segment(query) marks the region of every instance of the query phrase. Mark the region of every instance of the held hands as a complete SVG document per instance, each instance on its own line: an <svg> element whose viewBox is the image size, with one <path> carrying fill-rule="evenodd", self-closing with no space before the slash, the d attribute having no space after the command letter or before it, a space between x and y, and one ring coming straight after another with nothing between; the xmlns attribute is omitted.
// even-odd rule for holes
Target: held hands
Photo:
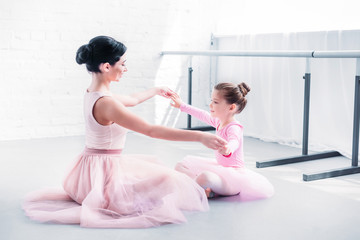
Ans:
<svg viewBox="0 0 360 240"><path fill-rule="evenodd" d="M227 141L226 141L220 137L214 134L203 132L202 131L202 136L200 142L207 147L214 150L218 150L223 148L227 145Z"/></svg>
<svg viewBox="0 0 360 240"><path fill-rule="evenodd" d="M170 98L175 92L173 92L170 88L163 86L161 87L156 87L157 95L159 95L166 98Z"/></svg>
<svg viewBox="0 0 360 240"><path fill-rule="evenodd" d="M221 154L225 156L227 156L231 153L231 149L227 146L229 145L226 145L218 149L218 152Z"/></svg>
<svg viewBox="0 0 360 240"><path fill-rule="evenodd" d="M179 95L175 92L169 88L164 86L160 87L156 87L156 94L162 96L166 98L171 98L173 102L169 103L172 104L170 105L176 108L180 108L180 106L182 103L182 101Z"/></svg>

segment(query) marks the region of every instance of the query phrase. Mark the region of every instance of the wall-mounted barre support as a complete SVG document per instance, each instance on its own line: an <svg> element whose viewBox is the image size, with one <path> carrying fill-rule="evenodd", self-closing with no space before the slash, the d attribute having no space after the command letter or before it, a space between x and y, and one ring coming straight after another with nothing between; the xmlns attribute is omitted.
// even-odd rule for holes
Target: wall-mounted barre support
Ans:
<svg viewBox="0 0 360 240"><path fill-rule="evenodd" d="M338 156L342 156L339 152L335 151L326 152L308 155L308 140L309 120L310 86L311 73L310 72L310 58L356 58L356 69L355 86L354 109L353 137L352 152L352 166L348 168L335 169L323 172L319 172L307 174L303 174L303 181L309 181L352 174L360 173L360 168L358 164L359 133L360 127L360 50L348 51L230 51L210 50L208 51L164 51L159 54L164 55L178 55L201 56L221 56L244 57L286 57L307 58L306 63L306 69L304 77L304 105L303 128L303 138L302 155L289 158L272 160L271 161L257 162L256 165L259 168L307 161ZM189 96L191 95L192 75L193 69L189 67L188 75L189 85ZM189 129L212 130L212 127L191 128L191 124L188 124Z"/></svg>
<svg viewBox="0 0 360 240"><path fill-rule="evenodd" d="M352 162L351 166L346 168L334 169L322 172L318 172L303 174L303 181L309 181L327 178L340 176L352 174L360 173L360 167L358 166L359 140L360 116L360 58L356 58L356 70L355 83L354 106L353 131L352 154Z"/></svg>
<svg viewBox="0 0 360 240"><path fill-rule="evenodd" d="M191 56L189 60L188 75L188 104L191 105L192 105L192 71L193 73L192 64L192 58ZM187 117L187 129L191 129L191 115L188 114Z"/></svg>
<svg viewBox="0 0 360 240"><path fill-rule="evenodd" d="M302 155L288 158L279 159L263 161L256 161L256 168L263 168L273 166L283 165L287 164L296 163L314 160L333 157L342 155L336 151L331 151L313 154L308 155L308 147L309 125L310 101L310 86L311 80L310 63L310 59L307 57L306 62L305 75L303 76L304 82L304 99L303 122L303 130L302 151Z"/></svg>

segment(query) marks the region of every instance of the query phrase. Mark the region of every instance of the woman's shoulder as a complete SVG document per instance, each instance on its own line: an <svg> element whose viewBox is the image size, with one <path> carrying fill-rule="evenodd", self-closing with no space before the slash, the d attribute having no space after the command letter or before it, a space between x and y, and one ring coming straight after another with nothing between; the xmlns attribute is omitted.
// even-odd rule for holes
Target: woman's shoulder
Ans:
<svg viewBox="0 0 360 240"><path fill-rule="evenodd" d="M110 92L95 91L91 91L87 90L86 89L85 96L96 98L97 97L109 96L113 96L114 95Z"/></svg>
<svg viewBox="0 0 360 240"><path fill-rule="evenodd" d="M96 105L100 108L105 109L109 107L114 107L123 106L123 104L119 101L112 95L101 93L99 95L98 93L98 98L96 102Z"/></svg>
<svg viewBox="0 0 360 240"><path fill-rule="evenodd" d="M122 114L125 112L125 108L123 104L115 98L113 96L105 95L100 95L100 96L95 102L93 106L93 114L95 118L100 124L105 125L115 122L116 117L119 113Z"/></svg>

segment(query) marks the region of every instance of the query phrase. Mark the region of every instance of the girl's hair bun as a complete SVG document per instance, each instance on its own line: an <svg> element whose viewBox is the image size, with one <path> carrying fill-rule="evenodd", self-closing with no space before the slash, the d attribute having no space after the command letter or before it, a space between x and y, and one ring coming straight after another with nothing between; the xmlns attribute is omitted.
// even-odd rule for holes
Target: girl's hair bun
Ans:
<svg viewBox="0 0 360 240"><path fill-rule="evenodd" d="M250 88L246 83L242 82L243 83L238 84L238 89L239 87L241 94L242 92L243 97L244 97L246 96L248 92L250 92L251 89Z"/></svg>

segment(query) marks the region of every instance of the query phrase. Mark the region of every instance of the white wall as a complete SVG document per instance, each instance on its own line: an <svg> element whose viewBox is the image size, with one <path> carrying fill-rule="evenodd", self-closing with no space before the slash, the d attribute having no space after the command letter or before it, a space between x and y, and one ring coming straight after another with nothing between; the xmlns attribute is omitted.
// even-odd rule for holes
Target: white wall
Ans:
<svg viewBox="0 0 360 240"><path fill-rule="evenodd" d="M38 0L18 0L8 1L0 0L0 9L0 140L36 138L75 135L83 135L82 96L90 81L90 75L86 72L85 67L77 65L75 61L76 50L96 35L109 35L124 43L128 48L128 72L120 84L113 85L115 92L124 94L158 85L166 85L186 93L186 72L187 58L183 57L168 58L159 56L160 51L166 49L208 49L213 25L214 17L211 6L217 1L189 0L182 1L172 0L165 1L161 0L109 0L105 1L91 0L64 0L60 1ZM169 102L159 97L132 110L151 122L169 125L186 126L177 117L178 113L168 107Z"/></svg>

